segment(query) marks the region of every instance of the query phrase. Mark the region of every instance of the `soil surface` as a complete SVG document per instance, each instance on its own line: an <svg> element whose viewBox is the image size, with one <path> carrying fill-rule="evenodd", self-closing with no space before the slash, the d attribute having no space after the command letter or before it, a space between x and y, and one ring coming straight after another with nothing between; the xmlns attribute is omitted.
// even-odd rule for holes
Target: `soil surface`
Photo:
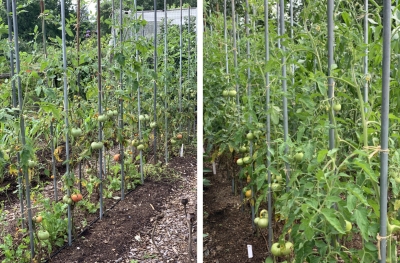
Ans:
<svg viewBox="0 0 400 263"><path fill-rule="evenodd" d="M251 262L263 262L268 255L266 241L262 235L258 236L253 234L253 230L251 224L251 213L250 206L244 204L244 210L241 209L241 204L240 195L234 196L232 192L231 179L217 173L217 175L204 175L210 181L211 187L204 187L203 203L204 201L204 228L203 233L209 235L204 239L203 252L204 263L212 263ZM248 245L252 245L253 258L248 259ZM267 231L263 231L265 236L267 239Z"/></svg>
<svg viewBox="0 0 400 263"><path fill-rule="evenodd" d="M66 245L60 249L56 248L48 262L78 263L107 262L195 262L196 250L197 185L196 156L196 149L187 147L183 157L172 154L169 164L145 168L151 175L147 177L143 185L137 185L135 189L126 191L125 200L120 200L120 191L114 192L112 198L104 198L104 215L99 220L99 210L95 213L88 213L78 207L74 210L74 221L76 225L76 237L73 241L71 246ZM3 201L4 206L3 211L7 214L4 232L13 233L20 215L16 179L10 176L0 186L11 185L0 196L0 202ZM40 176L40 180L44 187L44 197L54 198L54 186L51 179ZM62 194L61 181L57 185L60 200ZM98 200L94 193L90 198L94 201ZM32 209L34 215L37 208L33 205ZM88 192L83 191L84 199ZM0 262L2 259L2 253L0 253ZM116 153L110 152L111 156ZM81 222L86 221L87 225Z"/></svg>
<svg viewBox="0 0 400 263"><path fill-rule="evenodd" d="M102 219L96 222L84 231L80 237L54 257L48 262L57 263L126 262L163 262L189 262L189 225L186 219L184 207L181 202L181 198L189 200L186 206L187 213L193 213L192 225L196 225L196 158L192 155L185 157L176 157L169 162L168 167L179 174L176 178L164 178L159 181L146 180L144 185L139 186L111 209L106 212ZM191 231L192 249L192 255L196 255L196 230L193 226ZM158 247L154 246L152 239ZM190 262L196 262L192 258Z"/></svg>

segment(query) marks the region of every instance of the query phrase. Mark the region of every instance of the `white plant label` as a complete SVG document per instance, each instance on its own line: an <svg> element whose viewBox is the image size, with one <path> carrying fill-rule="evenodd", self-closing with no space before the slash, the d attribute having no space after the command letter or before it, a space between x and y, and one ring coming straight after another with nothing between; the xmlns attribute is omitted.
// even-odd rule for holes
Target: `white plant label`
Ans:
<svg viewBox="0 0 400 263"><path fill-rule="evenodd" d="M216 175L216 164L214 161L212 164L213 171L213 175Z"/></svg>
<svg viewBox="0 0 400 263"><path fill-rule="evenodd" d="M180 150L180 157L183 157L183 143Z"/></svg>
<svg viewBox="0 0 400 263"><path fill-rule="evenodd" d="M247 245L248 254L248 258L253 258L253 256L252 245Z"/></svg>

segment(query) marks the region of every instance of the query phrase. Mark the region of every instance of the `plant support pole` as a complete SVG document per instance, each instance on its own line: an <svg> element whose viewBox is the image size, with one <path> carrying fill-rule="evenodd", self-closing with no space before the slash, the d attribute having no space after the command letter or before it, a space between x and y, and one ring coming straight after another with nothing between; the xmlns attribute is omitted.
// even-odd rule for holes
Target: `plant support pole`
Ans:
<svg viewBox="0 0 400 263"><path fill-rule="evenodd" d="M137 75L138 91L138 116L140 116L141 112L141 99L140 101L141 95L139 81L139 74L137 71ZM140 169L141 181L142 185L144 183L143 164L143 152L144 151L140 150ZM139 142L140 141L142 140L141 121L140 118L138 118ZM136 24L138 20L137 11L137 0L134 0L134 7L136 11L135 18L136 16ZM139 56L138 49L136 49L136 58L137 62L139 60ZM139 34L136 30L135 32L135 40L138 41L138 36ZM142 19L143 17L143 9L142 11ZM144 28L142 31L144 35Z"/></svg>
<svg viewBox="0 0 400 263"><path fill-rule="evenodd" d="M101 77L102 73L101 62L101 34L100 27L101 29L100 19L101 15L100 10L100 0L97 0L97 45L98 67L98 103L98 109L99 115L102 115L102 84ZM100 179L99 188L99 192L100 198L99 196L100 208L100 220L102 220L103 214L103 182L102 184L103 178L103 149L99 149L99 181ZM102 122L99 122L99 130L98 137L100 143L103 140L102 131Z"/></svg>
<svg viewBox="0 0 400 263"><path fill-rule="evenodd" d="M283 103L283 119L284 139L285 147L284 152L286 156L289 152L289 149L287 144L288 142L288 112L286 92L287 92L287 83L286 76L287 78L286 69L286 62L285 47L283 44L279 47L282 51L283 56L282 57L282 81ZM281 37L285 34L284 13L284 0L280 0L280 14L279 18L280 24L278 28L280 28L279 32L279 36ZM289 191L289 186L288 186L290 178L290 164L287 162L285 162L286 178L286 191Z"/></svg>
<svg viewBox="0 0 400 263"><path fill-rule="evenodd" d="M232 0L232 21L233 41L233 50L234 62L235 76L235 80L236 100L236 104L238 112L239 112L240 107L239 102L239 88L238 81L237 62L237 37L236 30L235 11L235 0Z"/></svg>
<svg viewBox="0 0 400 263"><path fill-rule="evenodd" d="M368 101L368 97L369 81L367 80L368 72L368 51L369 53L368 46L368 20L368 0L365 0L364 5L365 10L364 19L364 42L366 46L365 54L364 59L364 76L366 79L364 85L364 89L363 93L364 97L365 107L364 111L366 112L367 111L367 107L366 104Z"/></svg>
<svg viewBox="0 0 400 263"><path fill-rule="evenodd" d="M14 75L15 74L14 69L14 51L12 45L12 18L10 15L11 11L10 0L6 0L7 10L8 33L8 41L10 53L10 71L11 75L10 75L12 90L12 103L14 108L17 108L18 106L17 98ZM21 219L21 225L22 229L25 228L24 215L23 189L22 176L20 169L18 169L18 190L20 205ZM18 151L17 156L17 161L19 165L21 162L20 154ZM15 112L15 118L17 118L17 112Z"/></svg>
<svg viewBox="0 0 400 263"><path fill-rule="evenodd" d="M167 13L168 9L166 0L164 0L164 56L165 78L164 89L165 99L164 103L165 113L164 111L165 119L165 162L167 165L168 161L168 98L167 94L168 86L168 66L167 68L168 62L168 43L167 39L168 35L168 31L167 27L168 23Z"/></svg>
<svg viewBox="0 0 400 263"><path fill-rule="evenodd" d="M124 200L125 194L125 187L124 183L125 183L124 161L124 150L123 143L121 139L119 145L120 155L121 177L121 200ZM123 4L122 0L120 0L120 32L120 51L122 55L123 53L123 11L122 6L123 8ZM123 100L121 97L119 100L120 107L119 122L119 126L121 138L122 140L122 135L124 126L123 118L124 114L123 107ZM121 92L124 88L123 83L123 68L121 64L120 66L120 81L119 81Z"/></svg>
<svg viewBox="0 0 400 263"><path fill-rule="evenodd" d="M387 208L388 186L388 159L389 151L388 147L389 113L389 102L390 80L390 67L391 45L391 0L385 0L383 3L383 49L382 72L382 97L381 120L381 141L380 164L380 230L378 238L378 243L380 240L380 263L386 263L387 229Z"/></svg>
<svg viewBox="0 0 400 263"><path fill-rule="evenodd" d="M67 73L67 69L66 46L66 39L65 16L65 0L61 0L61 6L62 38L62 42L63 64L63 79L64 101L65 125L65 136L66 162L65 160L66 166L66 175L68 179L73 174L70 174L69 159L69 140L68 131L69 127L68 116L68 94ZM70 247L72 244L72 213L71 204L68 204L68 243ZM67 187L67 195L69 196L71 195L69 187Z"/></svg>
<svg viewBox="0 0 400 263"><path fill-rule="evenodd" d="M179 69L179 107L180 119L182 116L182 48L183 44L182 33L182 19L183 15L182 10L182 0L180 0L180 41L179 47L180 47ZM181 132L181 121L179 121L179 132Z"/></svg>
<svg viewBox="0 0 400 263"><path fill-rule="evenodd" d="M26 139L25 122L23 112L23 102L21 82L20 71L19 43L18 40L18 27L16 5L16 0L12 0L12 4L13 22L14 36L15 54L16 68L18 91L18 99L19 107L20 125L21 139L22 147L25 147L26 143ZM23 162L23 167L22 167L25 180L26 193L26 197L28 217L28 225L30 240L31 258L33 258L35 253L34 248L33 230L32 219L32 215L30 195L30 184L29 177L27 169L27 164Z"/></svg>
<svg viewBox="0 0 400 263"><path fill-rule="evenodd" d="M266 72L265 78L266 92L266 103L267 121L266 125L267 129L267 137L266 135L267 143L266 141L267 147L267 168L271 166L271 154L269 149L271 140L270 137L270 132L271 128L270 121L270 112L269 114L270 101L269 72ZM271 174L271 170L267 169L268 179L268 221L269 219L268 226L268 244L269 250L271 249L273 233L272 221L272 198L271 185L272 181ZM268 0L264 0L264 5L265 11L264 9L265 32L265 59L267 65L269 61L269 17Z"/></svg>
<svg viewBox="0 0 400 263"><path fill-rule="evenodd" d="M245 13L245 22L246 44L246 55L247 61L250 61L250 44L249 37L250 39L249 20L249 5L248 0L245 0L245 6L246 4ZM251 97L251 73L249 65L247 68L247 78L246 82L247 86L247 92L249 109L247 110L251 111L252 110ZM251 205L251 217L252 227L255 228L254 217L255 219L255 209L254 205ZM250 141L250 158L252 158L253 152L253 143L254 142ZM254 186L252 186L251 189L251 197L254 198ZM249 123L252 123L252 118L250 114L249 117ZM250 176L252 176L252 171L253 167L252 165L250 173Z"/></svg>
<svg viewBox="0 0 400 263"><path fill-rule="evenodd" d="M333 16L334 6L334 0L328 0L328 6L327 10L328 24L328 73L327 71L328 77L328 96L330 107L329 122L331 126L333 125L333 115L334 113L333 108L334 86L333 88L334 83L333 78L329 76L331 76L331 68L334 63L334 30L333 32L334 26ZM335 149L334 132L334 127L329 127L329 150Z"/></svg>
<svg viewBox="0 0 400 263"><path fill-rule="evenodd" d="M154 98L153 105L154 117L153 121L157 123L157 113L156 109L157 97L157 0L154 0L154 78L155 76L154 83L154 89L153 93ZM157 163L157 129L155 128L153 129L154 139L154 163Z"/></svg>

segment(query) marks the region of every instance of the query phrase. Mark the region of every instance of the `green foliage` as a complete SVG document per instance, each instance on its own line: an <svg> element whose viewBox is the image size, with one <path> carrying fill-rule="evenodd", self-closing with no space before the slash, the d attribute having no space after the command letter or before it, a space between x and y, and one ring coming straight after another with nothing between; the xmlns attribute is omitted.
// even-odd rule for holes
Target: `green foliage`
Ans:
<svg viewBox="0 0 400 263"><path fill-rule="evenodd" d="M265 207L268 194L267 171L271 172L274 210L274 218L285 226L279 231L280 239L285 239L288 235L293 241L295 251L291 258L298 262L337 262L338 258L348 262L377 262L376 236L380 228L379 187L379 150L381 95L382 27L381 8L371 3L369 18L369 75L363 73L363 59L367 47L364 43L362 20L358 19L364 7L357 2L335 1L335 58L331 76L327 76L327 48L326 2L304 1L296 16L297 25L293 27L293 39L290 38L290 28L288 23L286 33L282 38L277 35L276 18L270 7L269 35L270 61L265 63L264 11L262 1L251 1L249 35L246 35L245 25L240 17L237 27L237 65L234 64L231 17L226 21L228 38L224 39L224 27L223 14L216 12L206 16L207 27L204 36L204 48L207 52L204 58L204 142L207 154L213 161L234 155L241 157L249 155L240 151L241 147L252 147L252 163L244 166L237 177L240 181L249 174L252 181L244 188L257 190L254 201L256 210ZM394 199L398 198L399 165L398 158L398 125L399 89L392 89L390 102L391 122L389 133L390 167L391 174L389 192L396 193ZM289 138L283 142L283 96L287 97L288 105ZM398 202L391 201L388 207L388 221L394 224L400 207ZM287 93L283 93L281 87L283 57L287 68ZM360 248L344 246L345 240L350 240L356 236L360 237L364 245ZM334 99L328 99L328 77L335 78ZM336 144L333 149L328 150L328 131L333 127ZM397 66L392 71L392 87L399 86ZM271 124L270 132L271 142L266 146L267 116ZM235 89L237 84L237 97L222 96L224 91ZM363 102L363 86L368 84L369 92L368 102ZM392 54L399 54L399 45L393 39ZM354 226L350 233L346 233L344 225L347 220ZM333 111L331 104L340 103L342 107L340 111ZM256 136L251 142L245 137L250 131ZM391 65L399 65L399 59L393 55ZM266 106L266 93L268 87L270 95L270 103ZM278 40L286 47L285 52L277 47ZM271 154L270 165L267 168L267 152ZM393 9L394 18L399 16L399 9ZM266 89L266 73L269 73L269 85ZM301 159L294 156L299 152L305 153ZM247 42L250 47L250 54L246 54ZM397 31L392 39L399 37ZM391 252L392 263L395 258Z"/></svg>

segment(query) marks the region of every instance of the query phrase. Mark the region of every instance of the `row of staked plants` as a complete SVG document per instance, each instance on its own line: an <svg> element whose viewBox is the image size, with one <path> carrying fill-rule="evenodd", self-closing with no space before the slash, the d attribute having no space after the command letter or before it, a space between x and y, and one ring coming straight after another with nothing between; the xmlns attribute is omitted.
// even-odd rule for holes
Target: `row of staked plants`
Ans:
<svg viewBox="0 0 400 263"><path fill-rule="evenodd" d="M249 23L245 23L244 6L236 2L236 33L233 29L231 2L227 1L226 39L224 35L224 14L208 2L205 20L204 49L209 53L204 59L204 141L207 155L214 161L225 164L235 179L234 183L244 200L249 200L254 210L250 224L255 220L260 228L272 227L267 230L274 233L270 246L275 262L340 262L378 262L377 236L380 226L379 184L380 176L380 141L382 70L382 7L373 1L369 5L368 45L364 43L364 1L334 1L334 62L330 76L327 75L328 65L327 1L305 1L296 6L293 27L289 21L289 2L285 8L285 35L279 36L276 13L277 1L269 1L268 23L269 47L269 61L266 63L264 1L249 1ZM390 94L388 235L387 262L398 262L397 254L400 225L400 173L399 128L400 113L399 64L399 39L400 12L399 7L393 6ZM288 140L284 141L283 97L287 97L288 125ZM268 176L269 172L271 176L272 218L267 218ZM284 62L287 69L287 92L282 91L282 68ZM334 78L334 96L330 100L328 96L328 77ZM329 148L329 129L334 131L334 147ZM368 47L368 74L364 73L364 58ZM267 115L270 121L270 143L267 144ZM364 97L364 85L368 86L368 101ZM266 106L266 89L269 88L270 100ZM268 87L265 73L269 73L269 83ZM237 36L235 49L233 36ZM233 53L237 52L237 64ZM328 120L333 115L333 124ZM268 151L270 155L269 164L267 159ZM286 48L281 49L278 42Z"/></svg>
<svg viewBox="0 0 400 263"><path fill-rule="evenodd" d="M146 177L163 171L165 164L169 157L177 156L182 144L190 145L194 143L195 126L196 70L195 49L195 20L191 18L190 29L187 18L182 26L182 46L180 48L179 27L168 22L166 35L164 28L157 36L157 72L154 71L154 36L143 36L138 32L147 23L141 18L139 10L137 18L134 11L130 17L125 17L121 26L115 21L116 37L112 37L112 32L101 36L102 99L102 114L98 108L98 77L97 34L83 31L76 37L77 32L72 31L77 23L77 18L73 16L66 18L66 32L71 40L66 43L68 93L69 115L65 116L63 96L63 60L61 30L60 37L46 38L40 43L44 30L35 26L32 36L33 41L24 44L24 51L20 52L21 67L19 72L23 99L22 112L13 103L13 85L17 86L17 76L2 79L0 86L0 194L7 197L0 204L0 259L4 262L31 262L31 257L36 262L46 259L58 248L62 247L68 239L68 227L72 221L72 234L74 238L96 217L90 216L99 212L100 206L99 198L119 199L121 190L130 191L144 182ZM9 57L14 48L12 42L8 41L8 21L0 21L0 51L4 58L1 62L1 73L10 73ZM26 186L22 177L22 170L25 166L29 176L30 196L26 196ZM32 220L35 257L31 253L31 243L27 222ZM26 144L22 146L20 126L21 115L25 121ZM99 149L103 149L103 178L99 179ZM27 199L32 202L32 219L27 216ZM45 23L60 23L59 18L53 16L51 22L47 16ZM69 140L69 159L66 159L66 135ZM12 195L19 197L19 205L10 201ZM181 93L179 89L180 62L182 65ZM158 141L156 155L154 157L153 144ZM99 141L99 125L102 126L102 140ZM156 98L153 92L155 82L158 87ZM164 37L167 37L167 53L164 48ZM71 168L68 175L65 168L67 162ZM72 211L71 222L68 215L69 207ZM68 118L69 125L67 130L64 118ZM182 48L182 62L178 59ZM16 218L7 217L13 212ZM125 34L120 42L120 32ZM121 177L121 165L125 176ZM105 22L112 25L111 18ZM24 215L19 211L24 207ZM121 110L120 101L124 102Z"/></svg>

